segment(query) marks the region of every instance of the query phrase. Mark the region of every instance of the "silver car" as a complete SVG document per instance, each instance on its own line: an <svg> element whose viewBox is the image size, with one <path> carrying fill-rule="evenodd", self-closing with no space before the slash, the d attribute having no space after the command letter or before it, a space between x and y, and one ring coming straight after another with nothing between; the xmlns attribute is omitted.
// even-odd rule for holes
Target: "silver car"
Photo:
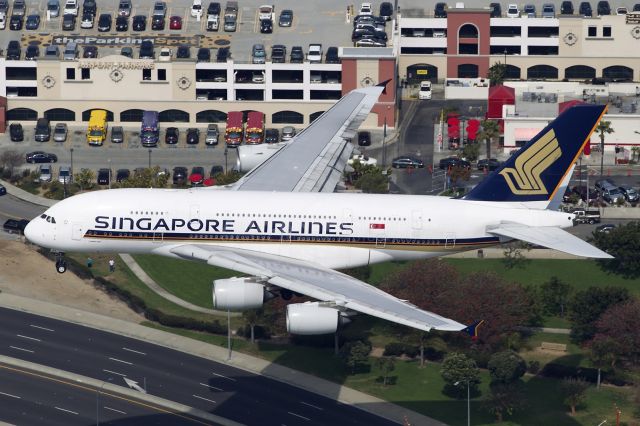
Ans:
<svg viewBox="0 0 640 426"><path fill-rule="evenodd" d="M48 0L47 5L47 10L50 16L50 17L54 18L59 16L60 12L60 5L58 0Z"/></svg>
<svg viewBox="0 0 640 426"><path fill-rule="evenodd" d="M554 4L549 3L545 3L542 7L542 12L541 14L542 18L555 18L555 8Z"/></svg>
<svg viewBox="0 0 640 426"><path fill-rule="evenodd" d="M294 127L290 126L286 126L282 129L281 136L282 141L287 141L291 139L296 135L296 131Z"/></svg>
<svg viewBox="0 0 640 426"><path fill-rule="evenodd" d="M40 182L50 182L52 179L52 166L48 164L44 164L39 166L39 178Z"/></svg>
<svg viewBox="0 0 640 426"><path fill-rule="evenodd" d="M254 44L252 50L252 63L255 64L264 64L266 60L266 52L263 44Z"/></svg>
<svg viewBox="0 0 640 426"><path fill-rule="evenodd" d="M71 183L72 180L70 167L66 166L60 166L59 170L58 181L63 184L68 183L66 184Z"/></svg>
<svg viewBox="0 0 640 426"><path fill-rule="evenodd" d="M53 140L56 142L65 142L67 138L68 131L67 124L65 123L57 123L55 126L53 134Z"/></svg>

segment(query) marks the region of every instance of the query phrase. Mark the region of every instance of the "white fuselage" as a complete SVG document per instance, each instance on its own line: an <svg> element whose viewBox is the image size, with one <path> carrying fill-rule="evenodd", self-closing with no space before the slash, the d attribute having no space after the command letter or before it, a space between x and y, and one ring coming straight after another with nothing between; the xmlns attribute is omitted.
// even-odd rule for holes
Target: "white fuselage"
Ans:
<svg viewBox="0 0 640 426"><path fill-rule="evenodd" d="M500 238L487 233L487 228L505 222L512 222L533 226L572 226L571 217L564 213L514 206L508 203L477 202L429 196L303 193L248 192L220 190L118 189L81 194L65 200L50 208L44 215L53 218L39 217L31 221L26 231L27 237L36 244L63 252L93 252L154 253L169 256L171 248L185 244L212 244L262 252L310 261L331 268L344 268L391 260L419 259L486 247L500 243Z"/></svg>

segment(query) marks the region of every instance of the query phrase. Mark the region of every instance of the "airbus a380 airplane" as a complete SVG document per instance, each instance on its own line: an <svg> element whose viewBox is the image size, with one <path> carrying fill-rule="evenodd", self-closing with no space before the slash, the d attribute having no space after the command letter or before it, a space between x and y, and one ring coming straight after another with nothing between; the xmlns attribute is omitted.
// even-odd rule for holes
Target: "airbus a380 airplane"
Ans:
<svg viewBox="0 0 640 426"><path fill-rule="evenodd" d="M297 292L320 301L287 305L287 328L292 334L330 334L357 311L423 330L468 330L463 324L421 309L336 270L392 260L420 259L492 246L513 238L586 257L611 257L598 249L561 229L572 226L573 214L556 211L578 156L604 113L605 106L576 106L566 111L462 199L428 196L349 194L332 193L353 149L349 140L384 90L378 86L351 91L292 141L235 184L225 188L163 189L115 189L80 194L59 202L29 224L24 232L31 242L61 252L151 253L171 257L196 260L245 273L248 277L214 281L213 302L217 309L243 310L258 307L276 293L287 299ZM67 268L61 256L55 265L60 273Z"/></svg>

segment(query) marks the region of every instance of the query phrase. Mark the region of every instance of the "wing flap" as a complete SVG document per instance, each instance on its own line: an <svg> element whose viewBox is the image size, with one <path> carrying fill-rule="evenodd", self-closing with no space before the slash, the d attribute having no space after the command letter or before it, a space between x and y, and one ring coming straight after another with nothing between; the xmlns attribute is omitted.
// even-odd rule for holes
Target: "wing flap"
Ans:
<svg viewBox="0 0 640 426"><path fill-rule="evenodd" d="M487 232L494 235L503 236L524 241L578 256L592 258L614 258L612 256L577 237L557 227L534 227L520 224L510 223L505 223L486 230Z"/></svg>

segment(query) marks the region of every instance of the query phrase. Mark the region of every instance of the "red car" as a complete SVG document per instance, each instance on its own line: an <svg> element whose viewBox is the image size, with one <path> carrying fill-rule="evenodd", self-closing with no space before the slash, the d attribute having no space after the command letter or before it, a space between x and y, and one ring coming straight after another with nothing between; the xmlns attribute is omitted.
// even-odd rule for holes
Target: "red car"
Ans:
<svg viewBox="0 0 640 426"><path fill-rule="evenodd" d="M171 16L170 19L170 29L173 30L178 30L182 29L182 18L179 16Z"/></svg>

